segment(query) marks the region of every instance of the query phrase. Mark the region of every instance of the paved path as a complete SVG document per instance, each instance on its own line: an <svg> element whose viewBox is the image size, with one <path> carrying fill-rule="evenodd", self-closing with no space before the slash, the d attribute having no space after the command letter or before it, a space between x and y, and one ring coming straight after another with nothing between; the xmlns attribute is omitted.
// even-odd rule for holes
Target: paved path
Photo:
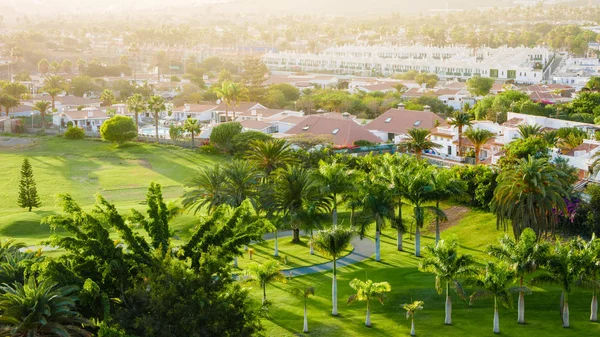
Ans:
<svg viewBox="0 0 600 337"><path fill-rule="evenodd" d="M355 236L352 240L351 243L354 249L351 253L337 260L337 268L339 268L358 263L363 261L375 254L375 242L367 238L361 240L359 236ZM333 269L333 261L321 264L282 270L286 277L289 277L291 271L291 276L293 277L328 271ZM293 235L293 231L283 231L278 233L278 238L289 237ZM263 238L266 240L274 239L274 233L266 233Z"/></svg>

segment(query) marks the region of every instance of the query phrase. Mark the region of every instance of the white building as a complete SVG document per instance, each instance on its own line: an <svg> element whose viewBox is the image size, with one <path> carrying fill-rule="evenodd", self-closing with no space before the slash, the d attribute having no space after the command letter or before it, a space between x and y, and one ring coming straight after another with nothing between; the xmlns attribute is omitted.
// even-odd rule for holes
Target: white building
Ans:
<svg viewBox="0 0 600 337"><path fill-rule="evenodd" d="M554 83L568 85L575 87L578 91L585 86L591 77L596 76L600 76L600 60L597 58L567 58L561 65L554 74L552 78Z"/></svg>
<svg viewBox="0 0 600 337"><path fill-rule="evenodd" d="M511 79L518 83L540 83L544 78L544 71L554 58L554 53L546 48L481 48L475 51L471 48L463 47L394 46L368 46L349 45L330 48L319 54L301 54L292 52L270 53L263 56L263 60L269 69L273 71L283 71L330 72L336 74L354 74L365 75L382 74L388 76L393 74L414 71L434 73L443 78L469 78L477 75L481 76L507 80Z"/></svg>

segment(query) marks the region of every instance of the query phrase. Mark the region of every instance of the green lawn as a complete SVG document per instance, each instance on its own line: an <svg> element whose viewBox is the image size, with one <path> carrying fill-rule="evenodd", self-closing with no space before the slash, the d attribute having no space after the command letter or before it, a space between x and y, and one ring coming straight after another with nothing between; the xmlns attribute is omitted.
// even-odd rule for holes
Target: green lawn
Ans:
<svg viewBox="0 0 600 337"><path fill-rule="evenodd" d="M56 204L56 196L61 193L69 193L85 208L92 206L94 202L94 194L100 193L124 212L132 208L142 209L147 188L152 181L163 185L163 193L166 199L173 200L180 197L183 191L183 185L193 174L199 165L212 165L224 158L199 154L193 151L171 146L158 146L150 144L132 143L120 148L99 140L89 140L71 141L51 136L35 138L34 145L24 147L0 148L3 176L0 180L0 200L4 200L0 206L0 236L8 236L32 245L49 236L50 229L39 225L39 220L45 216L54 214L60 210ZM42 203L42 207L29 213L17 206L17 198L21 164L24 157L30 158ZM188 236L191 223L195 219L191 216L185 216L174 222L174 227L182 237Z"/></svg>

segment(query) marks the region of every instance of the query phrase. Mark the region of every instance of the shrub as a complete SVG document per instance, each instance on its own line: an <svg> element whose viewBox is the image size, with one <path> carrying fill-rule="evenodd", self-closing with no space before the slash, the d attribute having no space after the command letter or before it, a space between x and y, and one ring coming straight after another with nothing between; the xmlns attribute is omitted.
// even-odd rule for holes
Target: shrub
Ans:
<svg viewBox="0 0 600 337"><path fill-rule="evenodd" d="M64 136L66 139L75 140L79 140L84 138L85 136L85 131L82 129L75 127L71 126L70 125L66 131L65 130Z"/></svg>
<svg viewBox="0 0 600 337"><path fill-rule="evenodd" d="M103 123L100 129L101 137L105 140L116 143L120 145L137 137L137 129L132 119L128 117L124 116L117 115L112 117Z"/></svg>
<svg viewBox="0 0 600 337"><path fill-rule="evenodd" d="M354 142L354 145L357 146L364 147L368 147L375 146L376 144L372 142L365 140L358 140Z"/></svg>
<svg viewBox="0 0 600 337"><path fill-rule="evenodd" d="M233 138L237 135L241 133L242 129L242 125L237 122L229 122L227 123L223 123L213 128L210 136L210 140L213 145L222 151L230 154L233 153Z"/></svg>
<svg viewBox="0 0 600 337"><path fill-rule="evenodd" d="M262 141L266 140L271 139L271 136L261 132L257 131L246 131L248 132L243 132L233 137L232 142L232 149L233 153L237 156L243 156L248 149L251 142L255 140L262 140Z"/></svg>

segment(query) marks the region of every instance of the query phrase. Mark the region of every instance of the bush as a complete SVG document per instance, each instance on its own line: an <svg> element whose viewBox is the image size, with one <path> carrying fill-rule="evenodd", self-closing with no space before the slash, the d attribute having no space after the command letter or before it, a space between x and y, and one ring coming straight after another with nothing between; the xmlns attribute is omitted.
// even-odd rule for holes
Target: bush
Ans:
<svg viewBox="0 0 600 337"><path fill-rule="evenodd" d="M101 137L105 140L116 143L120 145L137 137L137 129L132 119L128 117L124 116L117 115L112 117L103 123L100 130Z"/></svg>
<svg viewBox="0 0 600 337"><path fill-rule="evenodd" d="M208 145L203 145L198 148L198 152L204 154L218 154L220 151L212 144L206 144Z"/></svg>
<svg viewBox="0 0 600 337"><path fill-rule="evenodd" d="M243 132L233 137L232 143L233 151L234 155L239 156L243 156L249 148L251 142L255 140L262 140L262 141L266 140L271 139L271 136L261 132L257 131L250 131L246 132Z"/></svg>
<svg viewBox="0 0 600 337"><path fill-rule="evenodd" d="M368 147L375 146L376 144L372 142L365 140L358 140L354 142L354 145L357 146L364 147Z"/></svg>
<svg viewBox="0 0 600 337"><path fill-rule="evenodd" d="M85 136L85 131L82 129L75 127L71 126L70 125L66 131L65 130L64 136L66 139L75 140L79 140L84 138Z"/></svg>
<svg viewBox="0 0 600 337"><path fill-rule="evenodd" d="M233 138L242 132L242 125L237 122L229 122L227 123L223 123L213 128L210 136L210 140L213 145L222 151L230 154L233 153Z"/></svg>

